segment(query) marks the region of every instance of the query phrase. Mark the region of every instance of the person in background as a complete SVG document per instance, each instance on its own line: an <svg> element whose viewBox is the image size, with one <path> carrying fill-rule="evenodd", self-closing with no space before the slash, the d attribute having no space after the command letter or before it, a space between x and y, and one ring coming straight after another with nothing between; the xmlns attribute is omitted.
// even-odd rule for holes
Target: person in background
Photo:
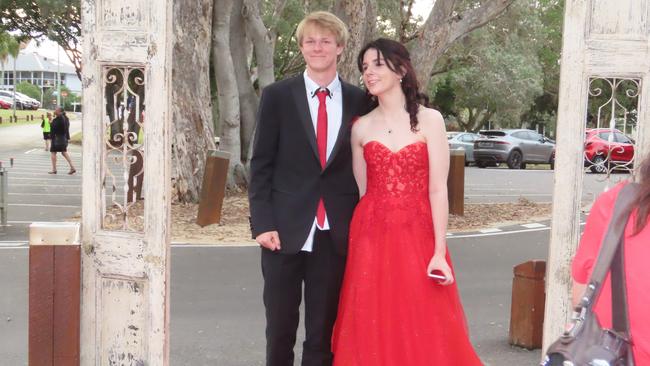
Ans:
<svg viewBox="0 0 650 366"><path fill-rule="evenodd" d="M52 171L48 172L50 174L57 174L57 159L56 155L59 151L69 164L70 169L68 173L70 175L75 174L76 170L70 157L67 152L67 146L70 138L69 131L69 121L65 113L61 107L57 107L54 113L56 117L54 119L51 124L51 146L50 150L51 154Z"/></svg>
<svg viewBox="0 0 650 366"><path fill-rule="evenodd" d="M42 119L41 128L42 128L43 136L45 147L44 146L45 151L49 151L50 149L50 142L51 138L50 134L51 126L51 113L47 112L46 116Z"/></svg>
<svg viewBox="0 0 650 366"><path fill-rule="evenodd" d="M625 275L627 288L628 312L633 349L636 365L650 365L650 313L646 307L650 300L650 268L647 264L647 260L650 256L650 228L648 224L650 217L650 159L646 158L639 168L640 183L641 187L640 193L626 227L624 237ZM615 202L618 195L627 182L622 182L600 195L592 207L577 251L572 263L573 291L573 301L574 307L579 303L589 280L599 252L601 244L612 216ZM606 328L612 328L611 305L612 307L610 276L608 275L603 285L602 292L596 304L594 310L602 326Z"/></svg>

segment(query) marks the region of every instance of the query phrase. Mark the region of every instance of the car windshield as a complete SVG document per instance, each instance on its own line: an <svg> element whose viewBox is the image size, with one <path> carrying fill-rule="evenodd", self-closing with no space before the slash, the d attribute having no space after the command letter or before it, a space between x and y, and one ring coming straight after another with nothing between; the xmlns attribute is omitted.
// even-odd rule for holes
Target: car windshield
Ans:
<svg viewBox="0 0 650 366"><path fill-rule="evenodd" d="M453 138L459 134L460 133L447 133L447 139L449 140Z"/></svg>

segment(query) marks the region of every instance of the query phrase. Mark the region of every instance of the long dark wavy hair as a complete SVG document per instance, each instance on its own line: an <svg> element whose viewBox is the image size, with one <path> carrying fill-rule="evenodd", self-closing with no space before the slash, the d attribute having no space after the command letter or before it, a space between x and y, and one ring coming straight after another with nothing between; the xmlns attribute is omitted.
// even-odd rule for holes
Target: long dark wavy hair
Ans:
<svg viewBox="0 0 650 366"><path fill-rule="evenodd" d="M405 108L409 114L410 118L411 131L417 132L418 121L417 116L420 104L428 106L429 101L427 96L419 91L419 85L416 74L411 62L410 55L405 46L396 41L384 38L379 38L366 44L360 52L357 59L358 70L363 74L363 59L366 52L372 49L377 51L377 58L383 56L387 66L390 70L400 75L405 72L401 81L401 86L406 98L406 103ZM376 98L368 98L372 101L367 111L374 109L378 104ZM365 93L369 94L367 88Z"/></svg>
<svg viewBox="0 0 650 366"><path fill-rule="evenodd" d="M640 185L640 190L636 202L638 209L634 227L634 234L637 234L643 230L648 222L648 218L650 215L650 154L642 162L638 170L640 179L639 181Z"/></svg>

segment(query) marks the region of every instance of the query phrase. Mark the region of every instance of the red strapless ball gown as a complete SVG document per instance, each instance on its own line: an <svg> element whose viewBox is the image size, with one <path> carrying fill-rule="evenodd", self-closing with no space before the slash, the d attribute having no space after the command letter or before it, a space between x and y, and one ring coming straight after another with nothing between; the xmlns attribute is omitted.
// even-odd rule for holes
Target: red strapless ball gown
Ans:
<svg viewBox="0 0 650 366"><path fill-rule="evenodd" d="M424 142L415 142L394 153L376 140L364 145L364 155L367 165L367 191L358 204L351 222L349 251L332 346L335 366L470 366L482 364L469 341L464 313L459 297L456 285L442 286L427 277L426 269L434 251L435 242L428 190L429 172L427 146Z"/></svg>

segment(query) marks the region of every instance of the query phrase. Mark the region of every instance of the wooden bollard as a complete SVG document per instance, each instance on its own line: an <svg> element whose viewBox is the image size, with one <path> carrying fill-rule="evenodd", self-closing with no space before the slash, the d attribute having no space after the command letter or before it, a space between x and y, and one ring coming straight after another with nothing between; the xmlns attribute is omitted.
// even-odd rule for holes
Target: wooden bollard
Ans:
<svg viewBox="0 0 650 366"><path fill-rule="evenodd" d="M230 155L228 152L217 150L210 150L206 159L206 165L201 189L201 193L196 223L201 227L219 222L221 217L221 213L225 191Z"/></svg>
<svg viewBox="0 0 650 366"><path fill-rule="evenodd" d="M511 313L509 333L509 342L510 344L530 349L542 348L542 343L545 301L545 282L546 262L536 260L522 263L514 267L514 273L511 304Z"/></svg>
<svg viewBox="0 0 650 366"><path fill-rule="evenodd" d="M465 155L464 150L450 150L450 164L447 184L448 186L448 191L449 213L454 215L463 216L464 214L464 183L465 161Z"/></svg>
<svg viewBox="0 0 650 366"><path fill-rule="evenodd" d="M80 242L79 237L80 227L78 223L31 223L30 228L29 271L29 365L50 366L79 365L80 319Z"/></svg>

